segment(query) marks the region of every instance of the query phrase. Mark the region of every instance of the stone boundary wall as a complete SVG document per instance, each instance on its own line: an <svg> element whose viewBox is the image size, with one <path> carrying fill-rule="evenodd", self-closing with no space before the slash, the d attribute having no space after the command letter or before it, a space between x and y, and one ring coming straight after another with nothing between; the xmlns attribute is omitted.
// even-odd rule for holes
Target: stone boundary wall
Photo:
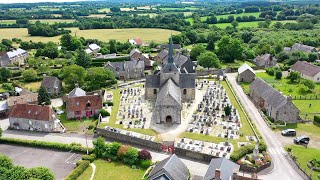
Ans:
<svg viewBox="0 0 320 180"><path fill-rule="evenodd" d="M265 169L270 167L271 166L271 162L269 162L261 166L257 167L250 167L246 165L242 164L241 166L240 164L240 171L251 173L257 173Z"/></svg>
<svg viewBox="0 0 320 180"><path fill-rule="evenodd" d="M312 178L298 165L296 161L293 160L289 154L287 154L283 156L287 159L287 160L289 163L302 178L306 180L312 180ZM314 171L313 173L315 173Z"/></svg>
<svg viewBox="0 0 320 180"><path fill-rule="evenodd" d="M189 150L180 148L179 147L175 147L174 152L177 156L186 158L207 163L210 163L211 159L215 158L219 158L218 157L207 154L202 153Z"/></svg>
<svg viewBox="0 0 320 180"><path fill-rule="evenodd" d="M107 141L115 141L131 145L140 147L145 148L151 149L157 151L161 151L161 148L162 144L157 142L147 140L131 136L110 131L99 128L96 129L98 136L101 135L106 138Z"/></svg>

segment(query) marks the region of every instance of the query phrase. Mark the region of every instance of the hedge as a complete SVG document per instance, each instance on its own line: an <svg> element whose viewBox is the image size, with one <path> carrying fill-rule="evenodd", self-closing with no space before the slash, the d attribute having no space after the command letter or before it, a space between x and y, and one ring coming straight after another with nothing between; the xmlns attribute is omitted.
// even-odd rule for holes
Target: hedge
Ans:
<svg viewBox="0 0 320 180"><path fill-rule="evenodd" d="M320 124L320 116L319 115L315 115L314 117L314 121Z"/></svg>
<svg viewBox="0 0 320 180"><path fill-rule="evenodd" d="M77 166L66 178L66 180L75 180L89 167L90 163L89 161L85 160L81 160L77 162Z"/></svg>
<svg viewBox="0 0 320 180"><path fill-rule="evenodd" d="M2 138L4 137L0 138L0 144L14 144L27 146L43 148L51 149L55 149L63 151L68 151L73 150L71 151L85 153L87 152L87 148L85 147L79 146L79 144L71 143L73 144L67 144L52 142L41 141L33 140L27 140L11 138ZM93 148L89 148L89 153L91 153L93 152Z"/></svg>
<svg viewBox="0 0 320 180"><path fill-rule="evenodd" d="M90 154L92 155L84 155L82 156L82 160L86 160L91 162L92 163L96 158L95 154Z"/></svg>
<svg viewBox="0 0 320 180"><path fill-rule="evenodd" d="M237 150L233 151L231 155L230 154L230 159L235 162L236 162L246 155L252 153L253 153L253 151L255 147L255 145L251 144L248 145L243 147L242 147ZM259 146L259 152L261 152L266 151L267 147L265 144L266 143L260 143Z"/></svg>

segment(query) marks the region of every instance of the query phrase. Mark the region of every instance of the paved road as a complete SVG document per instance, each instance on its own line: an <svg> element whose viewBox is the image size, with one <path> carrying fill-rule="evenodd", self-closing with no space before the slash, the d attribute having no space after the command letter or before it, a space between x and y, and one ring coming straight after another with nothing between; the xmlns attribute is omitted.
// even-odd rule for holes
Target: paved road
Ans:
<svg viewBox="0 0 320 180"><path fill-rule="evenodd" d="M266 180L301 180L303 179L293 168L289 163L285 157L286 153L282 145L277 138L277 137L272 131L266 124L257 109L247 96L243 91L240 85L238 85L235 78L237 74L234 73L230 74L226 74L228 79L239 98L246 111L247 111L249 116L254 122L266 143L268 147L268 151L273 159L274 167L273 172L267 175L259 176Z"/></svg>

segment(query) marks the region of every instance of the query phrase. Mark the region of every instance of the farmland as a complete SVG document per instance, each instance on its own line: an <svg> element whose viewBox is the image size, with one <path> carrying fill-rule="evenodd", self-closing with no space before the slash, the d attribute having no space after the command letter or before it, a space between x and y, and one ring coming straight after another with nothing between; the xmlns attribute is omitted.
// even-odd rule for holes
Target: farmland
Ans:
<svg viewBox="0 0 320 180"><path fill-rule="evenodd" d="M263 22L261 21L254 21L252 22L239 22L239 24L238 28L253 27L258 27L259 22ZM230 26L232 26L231 23L221 23L217 24L213 24L216 26L223 29L227 27L228 26L232 27ZM287 20L285 21L273 21L271 22L271 26L277 22L286 23L288 23L297 22L293 20Z"/></svg>
<svg viewBox="0 0 320 180"><path fill-rule="evenodd" d="M171 30L146 28L120 29L106 29L84 30L80 30L77 28L68 28L73 32L70 34L75 35L75 34L79 37L83 37L89 39L98 39L102 41L109 41L110 39L114 39L121 42L124 42L131 38L140 37L145 41L154 41L160 43L166 41L169 37L172 32L173 35L181 33L180 32ZM48 42L50 41L55 42L59 41L60 36L53 37L49 37L29 36L26 28L9 28L7 29L0 29L0 39L8 39L17 38L21 39L25 41L29 41L31 40L35 42Z"/></svg>

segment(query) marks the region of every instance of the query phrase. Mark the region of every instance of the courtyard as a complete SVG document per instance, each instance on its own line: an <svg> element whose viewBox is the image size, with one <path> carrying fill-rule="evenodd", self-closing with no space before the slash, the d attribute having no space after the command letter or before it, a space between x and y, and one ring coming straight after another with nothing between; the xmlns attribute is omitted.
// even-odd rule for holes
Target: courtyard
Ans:
<svg viewBox="0 0 320 180"><path fill-rule="evenodd" d="M6 155L12 159L14 164L17 165L23 166L28 168L37 167L41 166L49 168L54 173L56 180L63 180L76 166L76 161L80 160L82 155L76 153L70 152L64 152L52 150L36 148L26 147L13 145L1 144L0 147L0 153Z"/></svg>

